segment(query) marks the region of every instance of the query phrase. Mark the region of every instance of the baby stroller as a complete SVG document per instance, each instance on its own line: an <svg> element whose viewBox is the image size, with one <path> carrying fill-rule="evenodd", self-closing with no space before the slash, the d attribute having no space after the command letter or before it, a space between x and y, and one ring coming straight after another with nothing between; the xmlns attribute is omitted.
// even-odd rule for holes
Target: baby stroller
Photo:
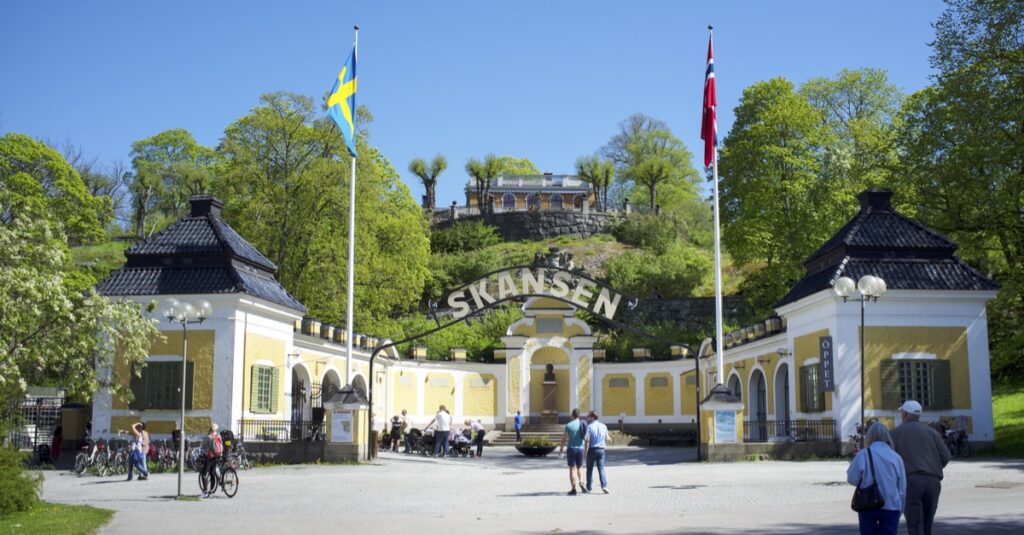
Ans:
<svg viewBox="0 0 1024 535"><path fill-rule="evenodd" d="M449 456L456 457L467 457L472 455L472 437L470 428L460 431L453 430L454 439L450 438L449 443Z"/></svg>
<svg viewBox="0 0 1024 535"><path fill-rule="evenodd" d="M407 434L407 447L410 453L418 453L421 455L433 455L434 439L433 434L425 434L421 430L413 428Z"/></svg>

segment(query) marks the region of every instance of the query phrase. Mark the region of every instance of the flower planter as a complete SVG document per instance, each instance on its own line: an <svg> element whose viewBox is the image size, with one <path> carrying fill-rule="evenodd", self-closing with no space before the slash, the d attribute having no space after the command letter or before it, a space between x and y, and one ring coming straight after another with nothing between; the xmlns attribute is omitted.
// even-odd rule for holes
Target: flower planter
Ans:
<svg viewBox="0 0 1024 535"><path fill-rule="evenodd" d="M555 445L547 446L534 446L516 445L515 448L521 453L529 457L542 457L548 455L556 449Z"/></svg>

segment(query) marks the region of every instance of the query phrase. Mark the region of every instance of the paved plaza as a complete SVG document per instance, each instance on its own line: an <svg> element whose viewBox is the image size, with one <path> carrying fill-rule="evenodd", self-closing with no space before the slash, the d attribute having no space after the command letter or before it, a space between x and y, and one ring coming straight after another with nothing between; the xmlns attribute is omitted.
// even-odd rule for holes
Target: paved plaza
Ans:
<svg viewBox="0 0 1024 535"><path fill-rule="evenodd" d="M856 515L848 507L853 488L845 483L846 460L716 464L679 462L693 459L693 449L620 447L609 449L609 494L567 496L568 484L564 460L554 456L530 460L510 448L489 448L482 459L435 459L384 452L373 465L313 465L268 467L242 472L238 495L233 499L220 496L199 502L172 500L176 490L176 474L154 474L149 482L124 482L120 478L76 477L65 472L47 472L42 496L49 501L93 505L118 511L104 533L266 533L305 533L324 530L370 533L736 533L856 533ZM1024 531L1024 462L1017 460L954 460L947 469L937 521L938 533L1019 533ZM198 495L195 473L186 473L187 493Z"/></svg>

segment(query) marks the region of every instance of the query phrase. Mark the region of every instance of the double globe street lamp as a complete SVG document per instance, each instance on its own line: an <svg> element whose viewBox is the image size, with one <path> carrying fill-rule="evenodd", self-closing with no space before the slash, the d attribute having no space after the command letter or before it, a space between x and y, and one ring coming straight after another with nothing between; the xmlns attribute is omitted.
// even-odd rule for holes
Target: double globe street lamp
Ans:
<svg viewBox="0 0 1024 535"><path fill-rule="evenodd" d="M860 404L860 427L859 432L862 436L866 432L864 428L865 418L865 337L864 333L865 323L865 302L877 302L878 298L885 294L887 287L886 283L882 278L872 275L865 275L855 283L851 277L841 277L833 283L833 289L836 295L842 298L844 303L850 300L860 302L860 383L861 387ZM858 296L852 297L856 292Z"/></svg>
<svg viewBox="0 0 1024 535"><path fill-rule="evenodd" d="M177 497L182 497L182 484L185 458L185 425L187 365L187 325L192 324L202 324L212 313L212 308L209 302L205 300L198 301L195 305L175 299L169 299L166 303L164 314L170 322L182 324L183 338L181 381L181 406L179 444L179 460Z"/></svg>

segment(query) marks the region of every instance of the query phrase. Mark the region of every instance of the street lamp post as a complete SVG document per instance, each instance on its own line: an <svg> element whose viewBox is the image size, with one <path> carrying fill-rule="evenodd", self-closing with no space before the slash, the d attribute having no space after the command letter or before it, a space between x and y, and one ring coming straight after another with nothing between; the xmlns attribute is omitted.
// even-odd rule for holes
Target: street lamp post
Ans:
<svg viewBox="0 0 1024 535"><path fill-rule="evenodd" d="M873 275L865 275L855 283L850 277L841 277L833 283L833 289L836 295L842 298L844 303L851 299L860 303L860 326L859 330L860 344L860 384L861 388L860 405L860 434L867 432L864 428L865 418L865 337L864 333L865 323L865 303L869 302L875 302L886 292L887 288L885 281L881 278ZM856 290L858 297L851 297Z"/></svg>
<svg viewBox="0 0 1024 535"><path fill-rule="evenodd" d="M165 315L170 322L182 324L183 334L181 400L179 448L179 463L177 497L182 497L182 484L184 468L185 441L185 425L187 366L187 325L192 324L201 324L212 314L212 308L209 302L205 300L201 300L194 305L174 299L169 299L166 304Z"/></svg>

